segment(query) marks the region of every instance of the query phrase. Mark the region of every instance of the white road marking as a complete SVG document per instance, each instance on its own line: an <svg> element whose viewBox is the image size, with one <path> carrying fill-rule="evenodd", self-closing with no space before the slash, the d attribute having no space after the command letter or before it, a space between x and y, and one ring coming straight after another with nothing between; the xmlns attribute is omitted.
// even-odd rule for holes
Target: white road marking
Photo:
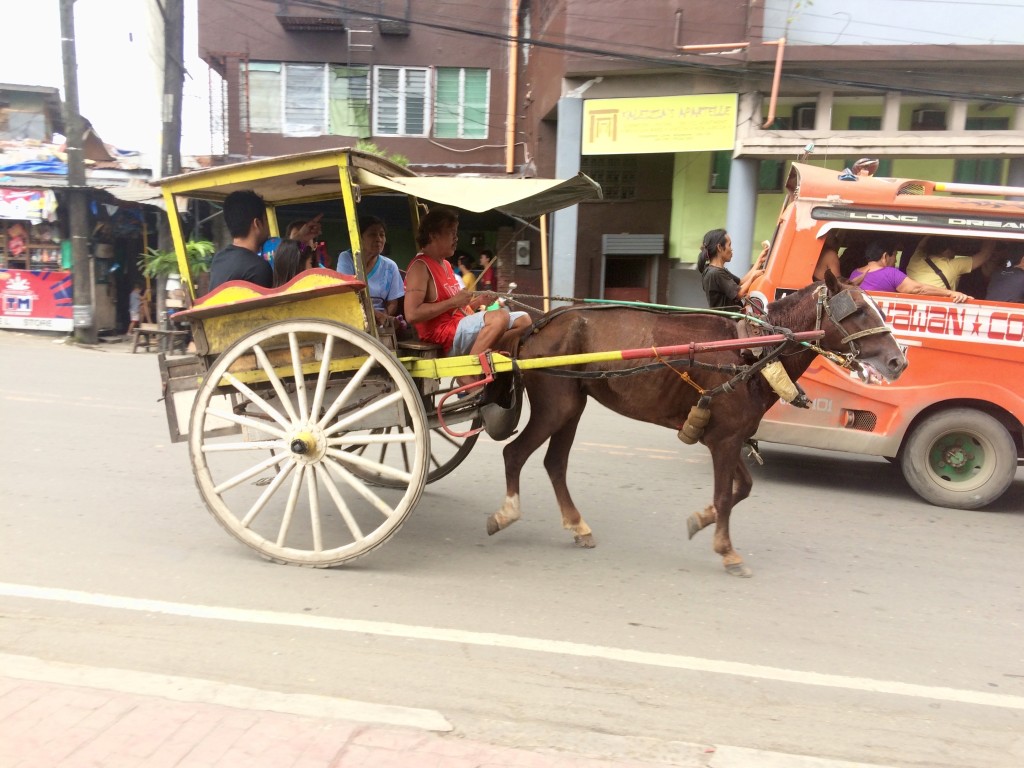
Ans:
<svg viewBox="0 0 1024 768"><path fill-rule="evenodd" d="M209 680L64 663L0 653L0 674L15 679L100 689L137 695L154 696L181 702L212 704L242 709L271 711L312 717L411 727L435 731L450 731L454 728L439 712L432 710L372 703L321 695L277 692Z"/></svg>
<svg viewBox="0 0 1024 768"><path fill-rule="evenodd" d="M293 614L259 610L189 604L63 589L0 582L0 596L42 600L212 620L314 629L518 650L548 654L607 660L616 662L742 677L822 687L902 696L1015 710L1024 710L1024 697L1020 696L795 670L752 664L520 636L363 620Z"/></svg>

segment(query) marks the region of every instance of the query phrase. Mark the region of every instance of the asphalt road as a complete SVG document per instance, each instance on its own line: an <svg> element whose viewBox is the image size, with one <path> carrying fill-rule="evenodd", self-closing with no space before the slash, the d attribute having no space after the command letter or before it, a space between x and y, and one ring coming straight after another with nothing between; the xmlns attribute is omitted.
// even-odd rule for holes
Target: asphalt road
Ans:
<svg viewBox="0 0 1024 768"><path fill-rule="evenodd" d="M490 538L483 523L504 497L500 445L483 439L463 466L428 489L403 529L379 550L349 566L319 571L269 563L227 535L206 512L193 483L185 445L168 441L155 355L80 349L27 334L0 332L0 464L4 483L0 503L0 652L11 655L236 683L272 691L307 693L439 710L466 737L510 745L552 746L588 754L672 761L680 742L714 743L883 765L997 768L1024 765L1024 471L1001 501L984 512L929 507L906 487L895 468L881 460L766 446L766 466L754 468L755 492L733 514L733 540L756 575L748 581L729 577L711 548L710 530L687 542L684 518L710 501L710 461L704 448L682 446L671 432L624 420L592 404L583 421L570 466L570 487L599 544L593 551L577 550L561 525L538 453L523 474L523 520Z"/></svg>

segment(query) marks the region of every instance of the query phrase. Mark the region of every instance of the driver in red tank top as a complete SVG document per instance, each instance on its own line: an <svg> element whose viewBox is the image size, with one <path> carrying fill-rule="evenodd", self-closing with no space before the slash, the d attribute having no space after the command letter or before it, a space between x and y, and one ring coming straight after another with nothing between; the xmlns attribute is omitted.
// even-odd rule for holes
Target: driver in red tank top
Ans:
<svg viewBox="0 0 1024 768"><path fill-rule="evenodd" d="M410 263L406 273L405 318L415 325L421 339L442 345L446 354L476 354L492 349L507 349L513 339L529 327L531 321L525 312L510 312L504 308L478 313L473 308L492 305L498 298L492 291L476 292L465 290L454 273L448 261L454 254L458 238L458 217L454 210L436 206L421 219L417 235L420 252Z"/></svg>

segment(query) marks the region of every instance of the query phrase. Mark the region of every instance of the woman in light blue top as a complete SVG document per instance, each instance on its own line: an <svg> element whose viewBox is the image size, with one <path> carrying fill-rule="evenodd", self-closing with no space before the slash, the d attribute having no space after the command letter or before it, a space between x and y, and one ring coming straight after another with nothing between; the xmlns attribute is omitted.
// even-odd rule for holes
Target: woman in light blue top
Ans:
<svg viewBox="0 0 1024 768"><path fill-rule="evenodd" d="M359 218L359 223L361 254L368 287L378 325L385 322L388 316L397 315L399 299L405 295L404 285L399 268L395 262L381 253L386 243L386 235L383 220L373 216L364 216ZM356 275L352 251L348 250L338 255L337 271L349 275Z"/></svg>

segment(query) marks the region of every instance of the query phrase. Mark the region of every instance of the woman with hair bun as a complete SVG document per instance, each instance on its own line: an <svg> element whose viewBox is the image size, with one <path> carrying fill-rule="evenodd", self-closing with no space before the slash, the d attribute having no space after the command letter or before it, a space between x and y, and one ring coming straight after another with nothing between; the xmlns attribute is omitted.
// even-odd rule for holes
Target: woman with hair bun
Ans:
<svg viewBox="0 0 1024 768"><path fill-rule="evenodd" d="M769 245L766 240L762 251L749 271L741 278L736 276L725 267L733 256L731 239L725 229L715 229L706 233L703 240L697 264L709 308L716 309L739 309L741 297L745 296L754 278L763 273L763 262L767 255Z"/></svg>

